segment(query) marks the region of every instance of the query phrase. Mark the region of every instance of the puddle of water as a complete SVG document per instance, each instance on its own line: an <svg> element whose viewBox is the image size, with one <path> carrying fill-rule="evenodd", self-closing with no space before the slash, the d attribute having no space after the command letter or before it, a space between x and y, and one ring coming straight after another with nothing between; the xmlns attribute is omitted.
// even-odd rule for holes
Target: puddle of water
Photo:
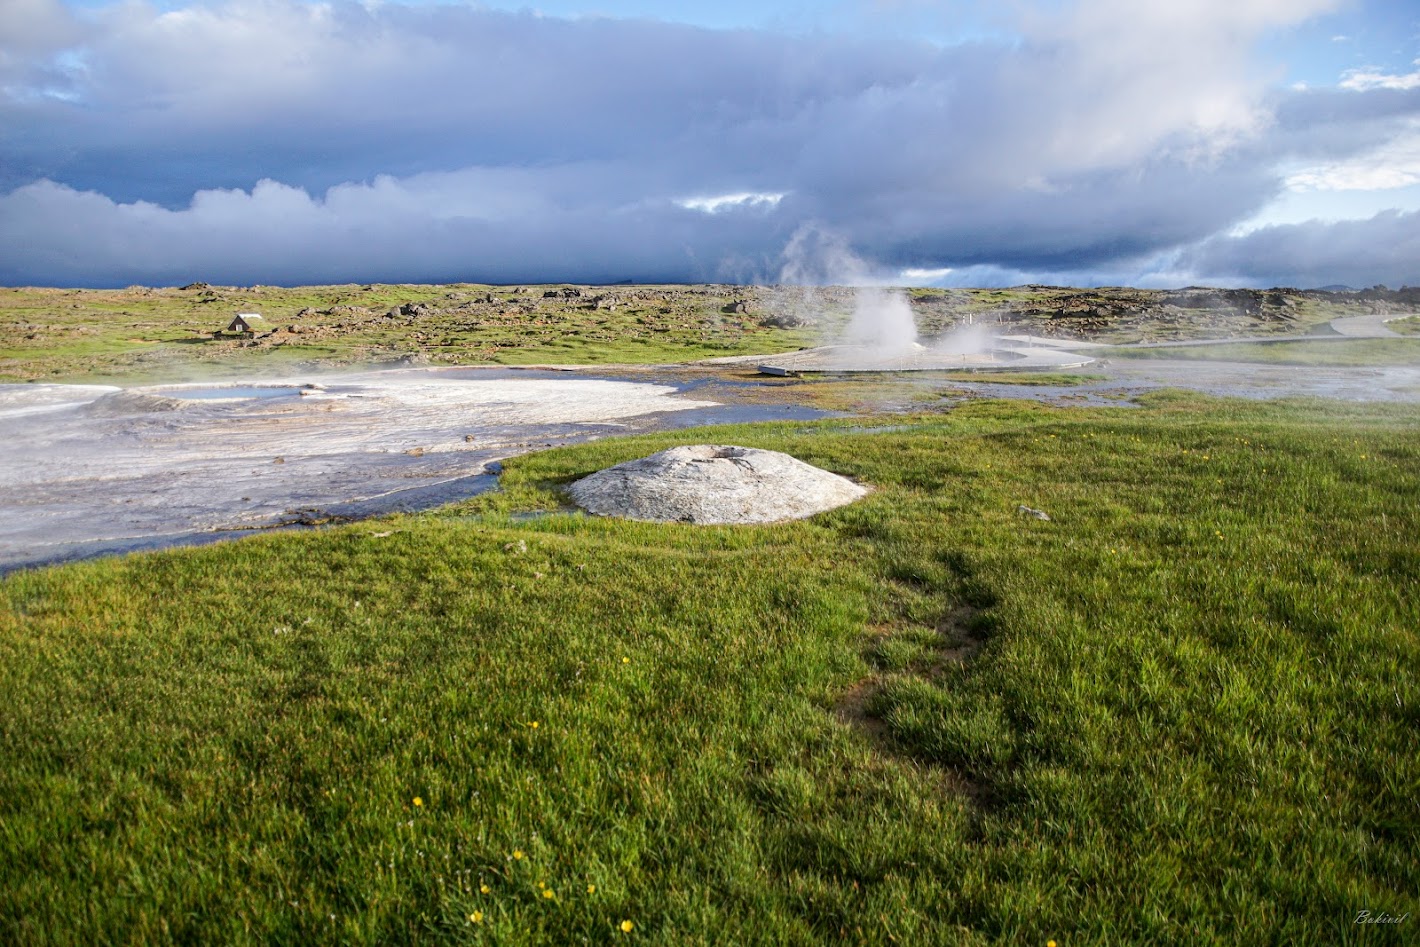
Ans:
<svg viewBox="0 0 1420 947"><path fill-rule="evenodd" d="M656 421L659 429L676 429L712 425L749 423L765 421L804 421L847 416L844 412L836 412L797 405L757 404L739 404L696 409L670 414Z"/></svg>
<svg viewBox="0 0 1420 947"><path fill-rule="evenodd" d="M549 369L529 369L491 366L487 367L477 366L459 367L455 366L409 369L378 373L402 380L417 381L474 380L478 381L530 379L551 380L565 380L571 378L613 380L629 380L624 375L600 374L593 369L584 371L572 371Z"/></svg>
<svg viewBox="0 0 1420 947"><path fill-rule="evenodd" d="M474 495L497 484L484 464L529 451L618 434L762 421L811 421L852 416L795 404L734 403L767 384L653 369L571 372L546 370L462 368L355 373L318 379L332 386L319 397L302 398L299 383L174 386L138 390L171 399L228 403L158 411L110 387L0 385L0 524L0 573L27 566L134 550L210 542L271 528L426 509ZM1129 398L1164 385L1256 398L1301 394L1364 400L1420 401L1420 368L1333 369L1120 360L1099 370L1110 378L1076 386L1026 386L918 375L902 376L941 394L940 409L964 398L995 397L1130 408ZM59 410L109 400L114 404L102 411ZM888 433L896 426L868 424L863 433ZM898 410L922 411L924 404L911 401Z"/></svg>
<svg viewBox="0 0 1420 947"><path fill-rule="evenodd" d="M182 400L238 400L289 398L298 396L299 390L292 387L268 386L215 386L209 387L171 389L158 391L162 395Z"/></svg>
<svg viewBox="0 0 1420 947"><path fill-rule="evenodd" d="M1180 387L1219 396L1264 399L1288 397L1315 397L1345 401L1418 401L1415 387L1420 381L1420 366L1334 367L1158 359L1116 359L1101 368L1111 376L1111 384L1153 387Z"/></svg>
<svg viewBox="0 0 1420 947"><path fill-rule="evenodd" d="M498 380L541 379L564 380L571 378L611 381L649 383L672 386L682 395L695 394L713 399L719 391L736 391L789 387L793 384L783 379L759 378L748 380L725 377L721 374L690 373L685 370L652 367L627 371L599 371L594 367L575 370L462 367L412 370L402 373L402 377L412 380Z"/></svg>
<svg viewBox="0 0 1420 947"><path fill-rule="evenodd" d="M266 533L316 529L324 525L354 521L391 513L414 513L466 499L496 488L499 480L496 475L480 473L429 484L419 484L370 498L325 503L313 506L297 506L246 527L212 528L196 531L158 532L123 537L83 539L36 548L31 551L0 554L0 577L19 570L105 556L178 547L199 546Z"/></svg>
<svg viewBox="0 0 1420 947"><path fill-rule="evenodd" d="M564 372L476 369L459 372L400 371L323 377L320 397L302 398L302 383L174 386L134 390L134 399L107 388L85 393L85 400L111 398L107 410L30 417L25 411L48 404L40 392L22 391L12 396L16 410L0 419L0 439L14 448L0 460L0 570L235 537L263 529L303 527L400 511L418 511L464 499L497 485L484 465L521 453L615 434L763 420L811 420L828 414L811 408L769 405L718 405L690 397L646 371L599 379ZM156 411L142 400L145 393L192 404L186 409ZM263 409L281 398L278 413ZM222 405L220 412L203 409L200 404Z"/></svg>
<svg viewBox="0 0 1420 947"><path fill-rule="evenodd" d="M682 393L698 392L706 393L702 390L708 388L715 389L746 390L768 388L780 388L792 386L796 382L781 380L757 380L751 381L714 377L692 380L681 383L677 386Z"/></svg>
<svg viewBox="0 0 1420 947"><path fill-rule="evenodd" d="M1109 376L1102 380L1067 386L1015 384L992 382L983 374L980 381L946 378L936 373L898 374L893 380L939 391L944 403L953 404L977 398L1038 401L1058 405L1132 408L1138 405L1132 400L1145 392L1171 386L1217 396L1262 399L1313 397L1350 401L1420 401L1420 368L1405 366L1365 367L1325 367L1269 365L1162 359L1116 360L1090 367L1090 372ZM825 376L827 381L855 376ZM913 410L919 406L902 405L900 410Z"/></svg>
<svg viewBox="0 0 1420 947"><path fill-rule="evenodd" d="M314 511L297 511L314 513L317 518L325 516L346 520L361 519L393 512L417 512L466 499L496 488L498 484L497 476L490 473L481 473L426 485L418 485L373 498L353 501L332 503Z"/></svg>
<svg viewBox="0 0 1420 947"><path fill-rule="evenodd" d="M952 386L966 393L967 397L944 392L946 400L959 402L973 398L987 398L1013 400L1031 400L1054 404L1066 404L1091 407L1137 407L1129 398L1139 394L1138 389L1125 393L1117 384L1107 382L1067 386L1045 386L979 382L953 381Z"/></svg>
<svg viewBox="0 0 1420 947"><path fill-rule="evenodd" d="M0 560L0 578L25 569L56 565L107 556L172 548L204 546L253 535L251 531L230 530L201 533L181 532L115 540L97 540L65 546L61 551L44 553L32 556ZM282 531L316 528L294 525L276 528Z"/></svg>

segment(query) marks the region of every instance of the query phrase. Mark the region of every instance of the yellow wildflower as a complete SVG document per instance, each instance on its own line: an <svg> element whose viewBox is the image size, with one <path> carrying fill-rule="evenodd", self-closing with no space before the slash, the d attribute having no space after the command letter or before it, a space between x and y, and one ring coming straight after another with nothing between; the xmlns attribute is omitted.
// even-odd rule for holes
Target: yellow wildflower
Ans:
<svg viewBox="0 0 1420 947"><path fill-rule="evenodd" d="M480 892L483 894L489 894L491 890L489 886L483 883L480 887Z"/></svg>
<svg viewBox="0 0 1420 947"><path fill-rule="evenodd" d="M421 797L413 797L413 805L417 807L422 807L423 801Z"/></svg>
<svg viewBox="0 0 1420 947"><path fill-rule="evenodd" d="M472 923L481 923L484 917L483 911L474 911L469 916L469 921Z"/></svg>
<svg viewBox="0 0 1420 947"><path fill-rule="evenodd" d="M515 850L513 853L513 858L516 860L520 860L524 857L524 853L520 850Z"/></svg>
<svg viewBox="0 0 1420 947"><path fill-rule="evenodd" d="M587 892L590 894L595 892L596 888L595 884L589 884L587 887Z"/></svg>
<svg viewBox="0 0 1420 947"><path fill-rule="evenodd" d="M634 924L629 920L623 920L620 925L620 929L625 933L629 933L633 930Z"/></svg>
<svg viewBox="0 0 1420 947"><path fill-rule="evenodd" d="M554 893L552 889L543 889L543 898L550 899L554 897Z"/></svg>

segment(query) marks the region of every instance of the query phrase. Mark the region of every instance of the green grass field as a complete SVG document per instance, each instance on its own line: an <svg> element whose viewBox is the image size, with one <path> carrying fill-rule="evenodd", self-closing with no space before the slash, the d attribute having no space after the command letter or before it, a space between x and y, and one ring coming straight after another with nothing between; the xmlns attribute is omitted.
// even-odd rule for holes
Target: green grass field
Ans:
<svg viewBox="0 0 1420 947"><path fill-rule="evenodd" d="M805 329L774 329L755 316L723 311L736 296L734 287L696 288L647 286L587 289L582 297L544 299L548 287L494 287L476 284L372 286L149 288L114 290L0 288L0 381L64 381L146 383L202 378L271 377L313 369L375 364L413 357L435 364L504 365L568 362L584 364L643 364L791 350L814 342L818 335ZM212 338L238 311L262 313L255 341ZM619 294L615 309L590 309L593 294ZM395 314L405 305L420 308L411 315Z"/></svg>
<svg viewBox="0 0 1420 947"><path fill-rule="evenodd" d="M77 381L149 384L195 378L278 377L306 371L413 359L438 365L658 364L721 356L773 354L834 340L854 309L852 294L842 288L652 285L594 287L382 284L315 286L211 286L199 283L183 287L135 287L119 290L0 287L0 381ZM1033 286L1005 289L911 290L918 329L929 340L969 319L1004 332L1053 335L1118 343L1240 334L1264 336L1312 331L1335 317L1371 312L1377 302L1347 294L1272 292L1251 295L1252 308L1239 309L1216 292L1178 294L1118 287L1102 290ZM238 311L263 314L253 340L213 338ZM1385 305L1408 305L1408 290ZM815 324L785 328L801 317Z"/></svg>
<svg viewBox="0 0 1420 947"><path fill-rule="evenodd" d="M873 434L848 421L772 424L595 442L509 462L503 492L423 515L15 574L0 587L0 941L7 943L520 943L1279 944L1406 943L1416 925L1358 927L1357 912L1420 913L1420 427L1413 407L1229 402L1163 392L1133 411L983 401ZM559 484L675 442L709 441L781 449L875 487L860 503L798 523L740 529L613 522L560 513ZM1019 503L1049 512L1049 523L1018 514Z"/></svg>
<svg viewBox="0 0 1420 947"><path fill-rule="evenodd" d="M1405 335L1420 335L1420 316L1413 316L1395 320L1387 324L1387 327L1396 332Z"/></svg>

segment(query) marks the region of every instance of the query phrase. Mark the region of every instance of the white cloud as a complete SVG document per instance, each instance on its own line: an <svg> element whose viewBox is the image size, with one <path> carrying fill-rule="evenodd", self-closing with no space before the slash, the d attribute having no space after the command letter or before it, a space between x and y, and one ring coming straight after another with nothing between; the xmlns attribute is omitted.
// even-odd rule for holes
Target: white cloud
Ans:
<svg viewBox="0 0 1420 947"><path fill-rule="evenodd" d="M681 198L674 202L682 207L711 214L729 209L775 206L787 195L783 193L764 193L741 192L708 197Z"/></svg>
<svg viewBox="0 0 1420 947"><path fill-rule="evenodd" d="M1403 125L1396 135L1382 146L1341 161L1331 162L1297 171L1286 177L1286 188L1295 191L1361 191L1399 189L1420 183L1420 120L1411 120Z"/></svg>
<svg viewBox="0 0 1420 947"><path fill-rule="evenodd" d="M1353 91L1366 91L1376 89L1384 89L1405 91L1420 88L1420 70L1400 75L1388 74L1373 70L1354 70L1346 72L1340 84L1342 88Z"/></svg>
<svg viewBox="0 0 1420 947"><path fill-rule="evenodd" d="M1190 160L1209 161L1265 129L1270 119L1263 103L1268 77L1257 70L1251 55L1253 45L1266 31L1291 25L1337 6L1337 0L1193 0L1187 3L1140 3L1135 0L1086 0L1028 18L1026 32L1033 47L1025 68L1048 72L1033 83L1044 104L1070 116L1070 121L1047 124L1037 143L1057 166L1086 167L1136 162L1165 148Z"/></svg>
<svg viewBox="0 0 1420 947"><path fill-rule="evenodd" d="M1212 238L1182 254L1180 262L1184 270L1213 277L1213 282L1313 287L1338 283L1360 287L1384 283L1388 285L1420 285L1420 212L1407 213L1390 210L1367 219L1330 222L1317 221L1265 227L1241 236Z"/></svg>
<svg viewBox="0 0 1420 947"><path fill-rule="evenodd" d="M912 282L921 282L932 283L945 279L953 273L955 269L948 267L941 268L905 268L899 271L900 279Z"/></svg>
<svg viewBox="0 0 1420 947"><path fill-rule="evenodd" d="M82 27L60 0L5 0L0 6L0 64L13 64L25 57L41 56L62 48L84 36Z"/></svg>
<svg viewBox="0 0 1420 947"><path fill-rule="evenodd" d="M1019 21L1017 36L945 47L893 37L703 30L653 20L573 19L494 12L471 5L214 0L161 13L138 1L98 8L88 34L67 19L7 46L0 91L0 280L32 282L299 281L322 279L655 279L760 278L777 273L779 250L806 222L819 221L882 274L925 273L945 281L1041 274L1150 274L1145 263L1247 220L1284 188L1277 166L1291 162L1293 187L1373 186L1414 173L1413 152L1396 136L1393 88L1277 91L1254 57L1257 40L1334 5L1333 0L1199 0L1181 5L1102 0L1042 4ZM64 11L54 0L13 0L46 15Z"/></svg>

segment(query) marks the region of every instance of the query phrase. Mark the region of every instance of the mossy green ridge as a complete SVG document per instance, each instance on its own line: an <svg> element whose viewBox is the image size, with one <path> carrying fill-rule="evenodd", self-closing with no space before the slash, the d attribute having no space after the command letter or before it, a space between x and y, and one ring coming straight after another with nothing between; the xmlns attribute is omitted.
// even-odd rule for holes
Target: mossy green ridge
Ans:
<svg viewBox="0 0 1420 947"><path fill-rule="evenodd" d="M294 287L223 287L196 284L180 288L135 287L123 290L0 289L0 380L155 382L188 378L273 377L292 372L409 360L436 365L523 365L540 363L641 364L781 351L809 344L813 338L802 329L779 329L754 314L726 311L735 297L735 287L493 287L474 284ZM239 311L261 313L254 339L214 338Z"/></svg>
<svg viewBox="0 0 1420 947"><path fill-rule="evenodd" d="M200 378L277 377L296 372L403 361L434 365L655 364L728 356L775 354L834 340L855 307L855 290L845 287L727 286L490 286L479 284L224 287L195 283L180 287L109 290L0 287L0 381L91 381L139 384ZM1027 286L1008 289L912 290L908 293L920 333L927 341L969 324L1001 332L1124 343L1240 336L1284 336L1313 331L1334 317L1417 311L1420 289L1331 293L1320 291L1191 289L1167 291L1120 287L1097 289ZM239 311L261 313L253 338L214 338Z"/></svg>
<svg viewBox="0 0 1420 947"><path fill-rule="evenodd" d="M850 421L769 424L602 441L510 461L501 491L434 513L14 574L0 589L0 940L9 943L679 943L1162 944L1403 943L1420 911L1420 545L1420 431L1413 406L1243 403L1161 392L1133 411L982 401L874 433ZM806 521L747 529L611 521L561 513L560 485L616 462L691 441L777 449L876 487L865 500ZM1357 928L1360 910L1412 915L1411 926Z"/></svg>

